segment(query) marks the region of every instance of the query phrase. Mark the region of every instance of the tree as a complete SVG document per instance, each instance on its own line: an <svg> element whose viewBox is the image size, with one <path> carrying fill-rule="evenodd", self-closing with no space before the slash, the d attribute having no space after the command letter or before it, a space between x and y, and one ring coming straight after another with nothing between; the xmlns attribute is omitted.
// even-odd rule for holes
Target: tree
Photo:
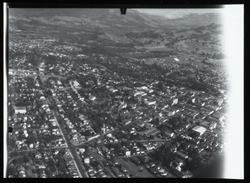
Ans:
<svg viewBox="0 0 250 183"><path fill-rule="evenodd" d="M161 92L162 91L164 90L164 86L162 81L159 81L157 86Z"/></svg>
<svg viewBox="0 0 250 183"><path fill-rule="evenodd" d="M26 165L29 161L29 157L26 155L24 155L23 160Z"/></svg>

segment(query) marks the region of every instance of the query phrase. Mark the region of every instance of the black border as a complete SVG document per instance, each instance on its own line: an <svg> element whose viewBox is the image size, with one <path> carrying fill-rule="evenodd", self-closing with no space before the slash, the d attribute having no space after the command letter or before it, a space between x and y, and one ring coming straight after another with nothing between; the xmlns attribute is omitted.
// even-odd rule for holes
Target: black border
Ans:
<svg viewBox="0 0 250 183"><path fill-rule="evenodd" d="M109 2L103 3L102 1L94 0L85 0L81 3L72 1L67 3L59 0L51 2L52 1L36 1L36 3L32 2L22 2L24 3L10 1L6 2L7 4L7 17L8 15L8 8L185 8L220 8L224 5L231 4L245 4L245 0L177 0L173 1L169 0L156 0L152 1L148 0L138 0L132 1L132 3L127 0L113 0ZM171 181L182 182L212 182L216 181L221 182L245 182L247 175L246 168L246 164L244 164L244 174L245 178L244 180L236 179L202 179L198 178L184 179L166 179L152 179L134 178L129 180L141 182L142 181L144 182L157 180L155 181L173 182ZM245 30L247 27L245 23L247 23L246 18L246 9L244 5L244 39L246 38ZM246 64L247 54L244 53L244 77L245 79L246 74L245 70ZM6 40L6 47L8 47L8 21L7 19ZM246 124L244 121L244 147L245 147L246 143L245 139L246 135ZM33 183L33 180L39 180L37 179L25 179L25 181L31 180ZM6 58L8 58L8 49L6 49ZM120 182L125 180L117 178L116 180ZM245 160L246 149L244 148L244 158ZM99 182L106 181L99 179L95 179ZM3 158L3 148L1 148L1 154ZM244 50L245 51L245 46L248 44L244 41ZM11 179L15 182L21 179ZM109 182L115 179L105 179ZM3 159L1 158L2 169L3 167ZM3 36L3 25L2 27L1 32ZM84 179L84 181L90 181L90 179ZM82 179L75 180L76 182L80 180L82 183ZM3 68L3 61L0 66ZM0 124L3 130L3 123ZM3 79L1 76L1 81L3 84ZM244 102L244 112L246 106ZM3 48L0 53L3 54ZM6 67L7 65L6 73L8 68L7 62ZM244 119L246 119L245 114L244 115ZM1 16L3 17L3 11ZM1 176L3 173L1 170ZM46 179L47 181L52 179ZM2 26L3 24L3 19L2 20ZM1 7L1 12L3 9ZM244 78L244 83L245 85L245 80ZM3 116L5 114L2 112ZM58 178L60 180L64 179ZM3 101L3 98L0 100ZM245 87L244 92L245 94ZM0 132L3 133L3 131Z"/></svg>
<svg viewBox="0 0 250 183"><path fill-rule="evenodd" d="M2 144L1 153L1 158L0 163L1 161L1 166L2 170L4 168L3 165L3 144ZM2 106L2 110L1 113L2 111L2 115L4 111L3 110L3 96L4 98L3 93L3 87L1 91L2 96L1 99ZM5 29L1 26L1 32L2 46L3 44L3 29ZM1 12L2 18L3 16L4 18L3 8L3 4L0 5L2 5L1 8ZM3 130L2 130L1 131L1 139L2 137L1 143L4 143L3 142ZM0 50L2 61L3 59L3 49L2 47L1 52ZM2 88L3 86L3 77L1 77L1 78ZM1 23L2 26L3 25L3 18L1 19ZM3 62L1 62L1 68L3 68ZM1 175L3 178L3 171L1 171ZM3 129L3 122L1 125L2 128ZM2 121L4 121L3 119L3 114L2 116Z"/></svg>
<svg viewBox="0 0 250 183"><path fill-rule="evenodd" d="M17 8L34 7L43 7L45 8L50 7L71 8L96 7L94 8L101 7L118 8L122 7L129 8L134 7L132 8L137 8L141 7L146 8L167 8L165 7L172 8L195 8L195 6L200 6L199 8L205 7L207 8L212 6L216 6L226 4L244 4L245 0L153 0L155 1L149 0L132 0L134 1L126 0L115 0L105 1L105 3L102 2L104 1L92 0L86 0L79 2L72 0L69 2L65 2L61 0L57 0L55 1L36 1L36 3L32 2L29 2L25 1L21 3L19 2L8 1L9 7L13 8L13 7Z"/></svg>

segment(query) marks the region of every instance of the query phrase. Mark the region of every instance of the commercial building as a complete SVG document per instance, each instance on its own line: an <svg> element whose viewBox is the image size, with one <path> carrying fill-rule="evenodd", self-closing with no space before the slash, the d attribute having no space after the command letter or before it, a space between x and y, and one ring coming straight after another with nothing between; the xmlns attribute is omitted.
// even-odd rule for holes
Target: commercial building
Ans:
<svg viewBox="0 0 250 183"><path fill-rule="evenodd" d="M15 115L16 114L25 114L26 112L26 107L24 106L14 106Z"/></svg>
<svg viewBox="0 0 250 183"><path fill-rule="evenodd" d="M199 136L201 136L206 132L206 128L201 126L194 126L196 127L192 128L192 131Z"/></svg>

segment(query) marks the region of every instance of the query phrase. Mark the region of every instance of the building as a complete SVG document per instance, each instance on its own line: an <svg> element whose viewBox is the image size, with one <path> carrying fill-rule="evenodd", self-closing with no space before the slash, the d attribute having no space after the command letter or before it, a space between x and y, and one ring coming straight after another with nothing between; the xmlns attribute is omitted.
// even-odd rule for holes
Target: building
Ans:
<svg viewBox="0 0 250 183"><path fill-rule="evenodd" d="M14 108L15 114L25 114L26 112L26 107L24 106L15 106Z"/></svg>
<svg viewBox="0 0 250 183"><path fill-rule="evenodd" d="M14 75L15 73L16 72L12 69L9 69L8 75L9 74L10 75Z"/></svg>
<svg viewBox="0 0 250 183"><path fill-rule="evenodd" d="M150 105L155 105L156 103L156 101L149 101L146 99L144 100L147 105L152 106Z"/></svg>
<svg viewBox="0 0 250 183"><path fill-rule="evenodd" d="M89 164L90 162L90 158L84 158L84 162L85 164Z"/></svg>
<svg viewBox="0 0 250 183"><path fill-rule="evenodd" d="M178 98L174 98L176 99L173 99L172 105L178 104Z"/></svg>
<svg viewBox="0 0 250 183"><path fill-rule="evenodd" d="M131 151L126 151L125 154L128 158L129 157L131 156Z"/></svg>
<svg viewBox="0 0 250 183"><path fill-rule="evenodd" d="M127 122L126 120L125 125L129 125L132 121L130 120L128 121Z"/></svg>
<svg viewBox="0 0 250 183"><path fill-rule="evenodd" d="M80 88L80 84L76 81L73 81L73 86L76 88Z"/></svg>
<svg viewBox="0 0 250 183"><path fill-rule="evenodd" d="M194 126L196 127L192 128L192 131L199 136L201 136L206 132L206 128L202 126Z"/></svg>

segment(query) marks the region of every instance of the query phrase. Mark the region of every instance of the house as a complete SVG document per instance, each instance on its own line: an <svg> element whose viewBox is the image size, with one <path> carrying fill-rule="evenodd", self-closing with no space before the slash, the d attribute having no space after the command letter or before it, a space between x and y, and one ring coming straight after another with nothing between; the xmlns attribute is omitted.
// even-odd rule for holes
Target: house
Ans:
<svg viewBox="0 0 250 183"><path fill-rule="evenodd" d="M85 164L89 164L90 162L90 158L86 157L88 158L84 158L84 162Z"/></svg>
<svg viewBox="0 0 250 183"><path fill-rule="evenodd" d="M80 88L80 84L76 81L73 81L73 86L76 88Z"/></svg>
<svg viewBox="0 0 250 183"><path fill-rule="evenodd" d="M131 151L126 151L125 154L128 158L129 157L131 156Z"/></svg>
<svg viewBox="0 0 250 183"><path fill-rule="evenodd" d="M176 99L173 99L172 105L178 104L178 98L174 98Z"/></svg>

